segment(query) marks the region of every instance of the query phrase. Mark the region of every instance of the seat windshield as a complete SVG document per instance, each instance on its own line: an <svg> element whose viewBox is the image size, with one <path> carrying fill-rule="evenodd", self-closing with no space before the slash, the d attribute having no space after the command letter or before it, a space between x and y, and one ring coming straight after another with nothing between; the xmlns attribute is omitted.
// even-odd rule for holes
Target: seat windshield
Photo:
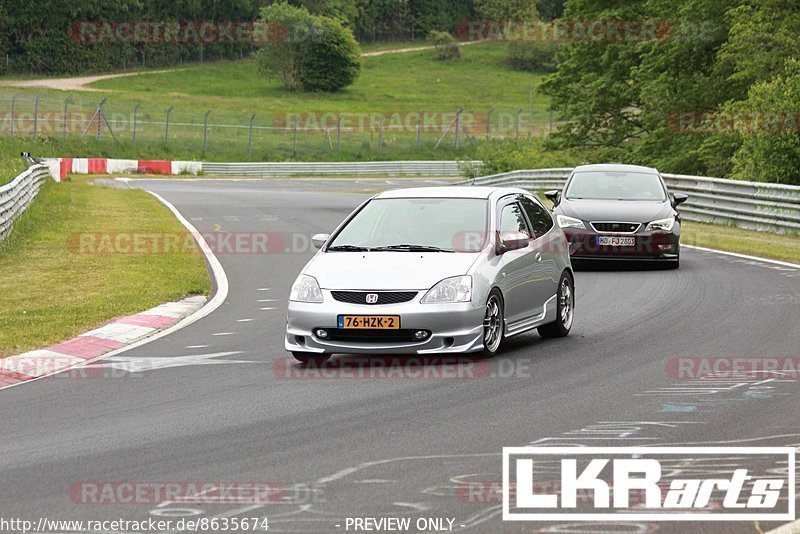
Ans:
<svg viewBox="0 0 800 534"><path fill-rule="evenodd" d="M639 201L666 201L666 195L658 175L653 173L633 172L586 171L574 173L564 197L570 200L579 199L614 200Z"/></svg>

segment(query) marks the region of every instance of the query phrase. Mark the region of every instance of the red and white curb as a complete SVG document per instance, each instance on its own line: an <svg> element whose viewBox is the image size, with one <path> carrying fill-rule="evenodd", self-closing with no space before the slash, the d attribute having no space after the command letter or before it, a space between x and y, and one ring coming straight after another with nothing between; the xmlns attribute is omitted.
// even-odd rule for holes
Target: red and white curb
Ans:
<svg viewBox="0 0 800 534"><path fill-rule="evenodd" d="M64 181L68 174L100 174L123 173L148 174L160 175L197 174L202 171L202 163L195 161L176 161L142 160L99 158L44 158L42 162L48 166L52 175L56 181Z"/></svg>
<svg viewBox="0 0 800 534"><path fill-rule="evenodd" d="M50 375L88 363L106 354L148 338L172 326L201 309L206 302L206 296L192 296L179 301L167 303L137 314L119 318L110 323L67 341L38 350L0 359L0 389L22 382Z"/></svg>
<svg viewBox="0 0 800 534"><path fill-rule="evenodd" d="M149 310L130 316L120 318L102 327L90 331L71 340L42 349L0 359L0 390L33 380L37 380L133 349L171 334L211 314L225 302L229 291L229 283L224 269L201 234L172 204L156 193L149 192L171 211L182 225L195 237L212 273L215 285L213 297L208 302L205 296L189 297L180 301L163 304Z"/></svg>

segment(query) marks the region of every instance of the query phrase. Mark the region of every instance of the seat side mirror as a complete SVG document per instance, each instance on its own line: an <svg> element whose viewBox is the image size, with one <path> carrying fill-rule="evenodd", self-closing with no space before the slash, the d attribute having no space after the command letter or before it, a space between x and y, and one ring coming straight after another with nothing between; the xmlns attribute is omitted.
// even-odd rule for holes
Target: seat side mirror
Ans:
<svg viewBox="0 0 800 534"><path fill-rule="evenodd" d="M673 194L673 206L677 206L687 201L688 197L688 195L681 193L677 193Z"/></svg>
<svg viewBox="0 0 800 534"><path fill-rule="evenodd" d="M330 234L314 234L311 239L313 246L317 249L321 249L329 238L330 238Z"/></svg>

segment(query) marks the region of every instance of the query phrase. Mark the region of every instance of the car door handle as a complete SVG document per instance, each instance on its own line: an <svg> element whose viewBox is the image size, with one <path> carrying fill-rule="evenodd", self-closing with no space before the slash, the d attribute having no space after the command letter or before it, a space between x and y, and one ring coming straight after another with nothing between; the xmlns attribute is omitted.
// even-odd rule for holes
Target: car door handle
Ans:
<svg viewBox="0 0 800 534"><path fill-rule="evenodd" d="M542 261L542 257L540 252L537 252L535 255L535 259L537 262L541 262Z"/></svg>

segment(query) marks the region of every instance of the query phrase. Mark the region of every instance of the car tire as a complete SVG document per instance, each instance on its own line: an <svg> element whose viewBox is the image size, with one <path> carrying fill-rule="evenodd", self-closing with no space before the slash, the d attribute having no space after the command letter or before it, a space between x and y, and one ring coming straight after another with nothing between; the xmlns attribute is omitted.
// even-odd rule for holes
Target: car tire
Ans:
<svg viewBox="0 0 800 534"><path fill-rule="evenodd" d="M555 338L564 337L568 335L570 331L574 317L575 299L574 282L572 276L568 271L564 271L561 276L558 285L556 314L557 318L555 321L541 326L537 329L540 335L545 338Z"/></svg>
<svg viewBox="0 0 800 534"><path fill-rule="evenodd" d="M321 354L301 352L292 352L293 357L300 362L304 364L309 364L320 365L329 359L332 355L325 354Z"/></svg>
<svg viewBox="0 0 800 534"><path fill-rule="evenodd" d="M496 355L504 338L504 305L501 292L496 288L493 288L488 294L483 323L483 332L484 348L481 354L485 357L492 357Z"/></svg>

